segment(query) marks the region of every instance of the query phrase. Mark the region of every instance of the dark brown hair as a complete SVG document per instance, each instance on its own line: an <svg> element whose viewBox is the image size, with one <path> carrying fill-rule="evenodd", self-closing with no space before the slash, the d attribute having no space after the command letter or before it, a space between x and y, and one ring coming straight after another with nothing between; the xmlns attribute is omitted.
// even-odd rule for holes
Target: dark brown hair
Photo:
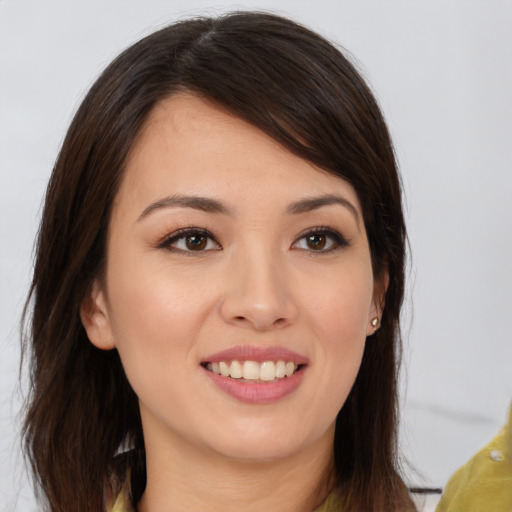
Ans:
<svg viewBox="0 0 512 512"><path fill-rule="evenodd" d="M80 305L104 264L107 228L110 212L129 152L154 105L178 91L189 91L209 99L268 134L293 153L348 181L354 187L361 204L376 277L386 269L390 279L380 328L367 344L356 382L337 419L334 450L337 484L343 492L346 510L403 510L413 508L404 484L397 471L397 374L400 351L399 315L404 289L405 229L402 212L400 183L388 130L371 91L346 57L325 39L292 21L269 14L239 12L216 18L191 19L168 26L134 44L112 62L93 85L73 119L55 165L48 189L39 233L34 274L26 312L32 308L31 322L24 339L24 351L30 353L31 388L24 430L26 451L41 495L53 512L101 511L106 475L120 446L132 446L133 500L140 498L145 482L145 453L137 399L126 378L117 351L102 352L89 343L79 316Z"/></svg>

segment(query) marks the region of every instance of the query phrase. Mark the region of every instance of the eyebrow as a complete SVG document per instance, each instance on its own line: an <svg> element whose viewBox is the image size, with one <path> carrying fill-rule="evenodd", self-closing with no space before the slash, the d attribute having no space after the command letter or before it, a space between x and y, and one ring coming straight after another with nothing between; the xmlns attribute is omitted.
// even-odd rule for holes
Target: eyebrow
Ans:
<svg viewBox="0 0 512 512"><path fill-rule="evenodd" d="M218 200L199 196L194 196L174 195L159 200L146 207L136 221L140 221L156 210L177 207L181 207L190 208L210 213L215 213L228 215L232 215L230 209ZM289 214L300 214L305 213L327 206L336 205L340 205L348 209L352 214L359 225L359 213L355 206L345 198L338 195L328 194L315 197L305 198L291 204L287 209Z"/></svg>
<svg viewBox="0 0 512 512"><path fill-rule="evenodd" d="M341 205L349 210L355 218L356 221L359 225L360 216L356 207L347 199L341 196L332 194L331 194L303 199L293 203L288 208L288 212L292 214L299 214L309 212L325 206L336 205Z"/></svg>
<svg viewBox="0 0 512 512"><path fill-rule="evenodd" d="M230 210L220 202L214 199L195 196L188 196L176 195L161 199L151 204L145 208L136 221L142 220L154 211L165 208L180 207L190 208L211 213L230 214Z"/></svg>

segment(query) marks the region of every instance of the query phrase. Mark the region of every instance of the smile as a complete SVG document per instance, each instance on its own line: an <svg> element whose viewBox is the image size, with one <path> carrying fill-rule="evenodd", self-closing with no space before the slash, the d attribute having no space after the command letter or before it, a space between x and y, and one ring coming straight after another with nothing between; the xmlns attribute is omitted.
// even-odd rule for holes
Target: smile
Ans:
<svg viewBox="0 0 512 512"><path fill-rule="evenodd" d="M303 366L290 361L281 360L273 361L272 360L259 362L251 360L242 361L234 360L230 361L208 362L203 365L207 370L223 377L227 377L241 381L252 381L269 382L290 377Z"/></svg>
<svg viewBox="0 0 512 512"><path fill-rule="evenodd" d="M251 404L270 404L284 399L295 392L301 385L310 363L307 357L299 353L280 346L265 347L252 345L240 345L206 356L200 363L200 367L216 388L230 397L240 402Z"/></svg>

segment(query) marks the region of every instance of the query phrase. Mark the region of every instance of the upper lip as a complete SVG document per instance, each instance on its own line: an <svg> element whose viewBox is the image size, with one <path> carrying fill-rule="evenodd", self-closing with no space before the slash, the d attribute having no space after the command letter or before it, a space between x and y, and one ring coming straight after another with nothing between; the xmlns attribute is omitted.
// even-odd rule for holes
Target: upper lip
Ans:
<svg viewBox="0 0 512 512"><path fill-rule="evenodd" d="M288 362L294 362L295 364L302 365L308 364L308 358L294 351L280 346L264 347L249 345L239 345L215 353L206 357L201 360L201 364L208 363L237 360L241 361L249 360L257 362L274 361L282 360Z"/></svg>

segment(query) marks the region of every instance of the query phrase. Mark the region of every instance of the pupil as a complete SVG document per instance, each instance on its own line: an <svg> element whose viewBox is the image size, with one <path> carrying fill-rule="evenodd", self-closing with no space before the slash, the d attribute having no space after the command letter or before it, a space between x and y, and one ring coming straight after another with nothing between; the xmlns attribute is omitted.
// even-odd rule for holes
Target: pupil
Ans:
<svg viewBox="0 0 512 512"><path fill-rule="evenodd" d="M188 249L193 250L201 250L205 248L206 246L207 241L205 236L201 235L192 235L186 237L186 245Z"/></svg>
<svg viewBox="0 0 512 512"><path fill-rule="evenodd" d="M325 247L326 243L326 239L325 235L321 235L315 234L317 235L310 235L308 238L308 245L311 249L318 250L322 249Z"/></svg>

